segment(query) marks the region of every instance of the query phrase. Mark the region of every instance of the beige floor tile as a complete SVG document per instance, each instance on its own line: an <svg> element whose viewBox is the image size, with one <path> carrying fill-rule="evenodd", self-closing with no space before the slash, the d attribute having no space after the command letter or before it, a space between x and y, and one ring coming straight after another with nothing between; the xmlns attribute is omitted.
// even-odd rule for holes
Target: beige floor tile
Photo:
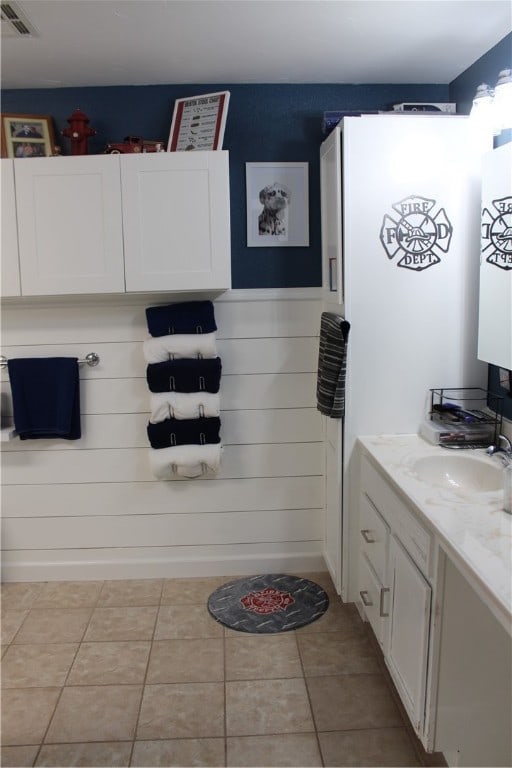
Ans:
<svg viewBox="0 0 512 768"><path fill-rule="evenodd" d="M162 605L159 610L155 634L155 639L174 639L220 637L224 636L224 628L209 613L205 605Z"/></svg>
<svg viewBox="0 0 512 768"><path fill-rule="evenodd" d="M66 687L63 691L45 739L45 743L67 743L95 741L121 741L133 739L142 692L142 685L126 685L110 686L95 686Z"/></svg>
<svg viewBox="0 0 512 768"><path fill-rule="evenodd" d="M355 636L347 639L346 632L333 632L310 634L297 636L300 653L306 676L314 676L359 673L377 674L381 671L372 646L366 636L356 632Z"/></svg>
<svg viewBox="0 0 512 768"><path fill-rule="evenodd" d="M24 583L9 582L1 584L1 601L2 611L8 609L23 610L30 609L34 603L44 585L43 583Z"/></svg>
<svg viewBox="0 0 512 768"><path fill-rule="evenodd" d="M67 685L100 685L133 684L143 683L145 676L151 644L149 641L122 641L118 642L82 642L67 681Z"/></svg>
<svg viewBox="0 0 512 768"><path fill-rule="evenodd" d="M420 765L405 728L384 728L380 729L368 729L342 732L320 733L319 739L325 766L339 767L344 766L356 767L361 766L407 766L411 767Z"/></svg>
<svg viewBox="0 0 512 768"><path fill-rule="evenodd" d="M98 606L110 607L123 606L148 606L159 605L162 591L163 581L150 579L146 580L131 580L105 581L99 597Z"/></svg>
<svg viewBox="0 0 512 768"><path fill-rule="evenodd" d="M329 595L329 598L334 598L339 599L330 575L327 571L323 572L308 572L296 574L296 575L314 582L323 588L325 592Z"/></svg>
<svg viewBox="0 0 512 768"><path fill-rule="evenodd" d="M224 683L209 682L207 683L190 683L146 685L144 693L137 731L137 739L163 739L216 737L224 735Z"/></svg>
<svg viewBox="0 0 512 768"><path fill-rule="evenodd" d="M290 734L236 737L228 737L227 742L227 765L243 767L250 766L300 766L304 768L322 766L322 762L315 734L296 734Z"/></svg>
<svg viewBox="0 0 512 768"><path fill-rule="evenodd" d="M382 675L364 674L346 674L327 677L311 677L306 679L317 729L323 731L351 730L364 728L402 726L401 717Z"/></svg>
<svg viewBox="0 0 512 768"><path fill-rule="evenodd" d="M238 633L238 637L230 636L225 638L226 662L226 680L240 680L302 677L302 669L298 651L295 633L289 632L273 635L252 635L242 636Z"/></svg>
<svg viewBox="0 0 512 768"><path fill-rule="evenodd" d="M303 679L280 679L274 680L243 681L226 683L226 732L228 736L254 735L309 732L314 730L306 688Z"/></svg>
<svg viewBox="0 0 512 768"><path fill-rule="evenodd" d="M20 746L2 747L0 764L5 768L27 768L27 766L32 766L39 748L37 744L33 746Z"/></svg>
<svg viewBox="0 0 512 768"><path fill-rule="evenodd" d="M156 606L150 607L128 607L96 608L93 613L84 638L85 641L108 641L151 640L158 610Z"/></svg>
<svg viewBox="0 0 512 768"><path fill-rule="evenodd" d="M206 604L209 596L216 588L222 584L232 580L227 577L207 577L203 578L179 579L169 579L164 581L162 596L162 604L182 605L199 604Z"/></svg>
<svg viewBox="0 0 512 768"><path fill-rule="evenodd" d="M94 607L98 599L103 582L101 581L88 581L84 582L68 581L62 582L49 582L44 585L34 603L33 607L38 609L49 608L79 608Z"/></svg>
<svg viewBox="0 0 512 768"><path fill-rule="evenodd" d="M34 609L30 611L22 626L14 639L14 644L25 643L58 643L79 642L83 636L92 612L90 608L80 609Z"/></svg>
<svg viewBox="0 0 512 768"><path fill-rule="evenodd" d="M51 688L35 688L4 690L2 692L1 724L2 742L3 746L26 745L40 744L51 718L60 693L60 688Z"/></svg>
<svg viewBox="0 0 512 768"><path fill-rule="evenodd" d="M207 766L212 767L225 766L225 750L223 738L212 738L192 739L184 739L149 741L135 741L131 765L143 768L150 766L155 768L175 766L184 767Z"/></svg>
<svg viewBox="0 0 512 768"><path fill-rule="evenodd" d="M72 768L78 766L90 768L107 766L110 768L128 766L130 762L130 757L132 745L132 741L105 743L87 743L43 745L35 766L47 766L53 768L57 766Z"/></svg>
<svg viewBox="0 0 512 768"><path fill-rule="evenodd" d="M2 612L1 625L1 644L7 644L11 643L22 624L28 614L28 610L22 610L6 609Z"/></svg>
<svg viewBox="0 0 512 768"><path fill-rule="evenodd" d="M356 609L352 604L343 604L340 602L331 602L326 612L320 618L313 622L297 629L297 633L306 634L334 631L344 631L352 633L356 630L363 631L364 625Z"/></svg>
<svg viewBox="0 0 512 768"><path fill-rule="evenodd" d="M212 682L224 680L224 639L205 638L207 639L166 640L153 642L147 676L147 683Z"/></svg>
<svg viewBox="0 0 512 768"><path fill-rule="evenodd" d="M8 688L47 687L64 685L68 673L78 648L78 643L72 643L66 644L57 643L53 644L11 645L2 662L2 688Z"/></svg>

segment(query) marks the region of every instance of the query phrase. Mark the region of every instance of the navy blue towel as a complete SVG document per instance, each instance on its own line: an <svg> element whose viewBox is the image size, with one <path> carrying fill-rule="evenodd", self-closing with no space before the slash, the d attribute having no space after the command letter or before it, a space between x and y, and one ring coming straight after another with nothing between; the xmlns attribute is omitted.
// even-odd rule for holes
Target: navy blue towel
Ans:
<svg viewBox="0 0 512 768"><path fill-rule="evenodd" d="M147 428L148 438L152 448L156 449L189 444L214 444L220 442L220 417L203 417L202 418L181 420L170 418L156 424L148 423Z"/></svg>
<svg viewBox="0 0 512 768"><path fill-rule="evenodd" d="M79 376L77 358L29 358L8 360L8 369L12 392L14 423L15 429L21 439L36 439L57 438L73 440L81 438L80 413Z"/></svg>
<svg viewBox="0 0 512 768"><path fill-rule="evenodd" d="M170 391L183 392L197 392L204 391L214 393L219 391L221 372L221 362L220 357L209 359L196 359L186 358L152 364L148 364L146 375L149 388L151 392L166 392Z"/></svg>
<svg viewBox="0 0 512 768"><path fill-rule="evenodd" d="M156 337L175 334L182 334L211 333L217 330L214 314L214 308L212 302L208 300L178 303L164 306L158 306L146 308L146 315L148 330L151 336Z"/></svg>

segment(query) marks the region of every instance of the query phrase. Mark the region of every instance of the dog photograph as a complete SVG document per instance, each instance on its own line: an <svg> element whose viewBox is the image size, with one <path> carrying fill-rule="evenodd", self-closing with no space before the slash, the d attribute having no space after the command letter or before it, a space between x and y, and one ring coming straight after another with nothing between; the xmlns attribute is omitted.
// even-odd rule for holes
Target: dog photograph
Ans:
<svg viewBox="0 0 512 768"><path fill-rule="evenodd" d="M287 232L288 206L289 208L291 192L285 185L275 181L274 183L265 187L260 191L259 198L262 205L262 210L258 217L258 229L260 235L282 235L286 236Z"/></svg>
<svg viewBox="0 0 512 768"><path fill-rule="evenodd" d="M247 203L247 247L278 246L309 246L308 198L308 163L246 163Z"/></svg>

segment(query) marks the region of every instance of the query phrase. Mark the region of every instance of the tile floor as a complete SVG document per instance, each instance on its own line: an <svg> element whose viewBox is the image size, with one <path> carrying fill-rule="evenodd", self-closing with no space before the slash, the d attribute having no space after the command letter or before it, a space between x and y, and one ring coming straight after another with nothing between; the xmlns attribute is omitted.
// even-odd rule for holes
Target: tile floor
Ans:
<svg viewBox="0 0 512 768"><path fill-rule="evenodd" d="M322 585L330 595L330 607L321 620L295 631L276 635L249 635L224 628L209 616L206 606L208 596L218 585L234 577L127 581L9 583L2 585L2 767L11 766L311 766L422 766L422 756L409 732L374 647L353 605L344 605L335 593L327 573L302 574Z"/></svg>

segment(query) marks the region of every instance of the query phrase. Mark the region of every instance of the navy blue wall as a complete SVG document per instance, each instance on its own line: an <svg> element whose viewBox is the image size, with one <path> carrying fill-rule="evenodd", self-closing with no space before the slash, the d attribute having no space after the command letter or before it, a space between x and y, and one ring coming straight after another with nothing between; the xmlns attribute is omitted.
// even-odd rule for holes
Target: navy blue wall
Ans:
<svg viewBox="0 0 512 768"><path fill-rule="evenodd" d="M232 283L234 288L304 287L321 285L319 165L319 146L324 137L321 130L323 112L331 110L362 111L386 109L395 103L417 101L443 102L450 100L447 85L228 85L179 85L64 89L7 90L2 93L2 111L10 113L47 114L52 116L57 134L68 125L66 118L78 107L85 111L98 135L88 143L90 153L100 153L107 142L120 140L129 134L167 141L175 98L223 90L232 92L223 146L230 151L232 250ZM245 162L309 162L310 247L246 248ZM69 141L61 136L60 141L64 154L69 154Z"/></svg>

